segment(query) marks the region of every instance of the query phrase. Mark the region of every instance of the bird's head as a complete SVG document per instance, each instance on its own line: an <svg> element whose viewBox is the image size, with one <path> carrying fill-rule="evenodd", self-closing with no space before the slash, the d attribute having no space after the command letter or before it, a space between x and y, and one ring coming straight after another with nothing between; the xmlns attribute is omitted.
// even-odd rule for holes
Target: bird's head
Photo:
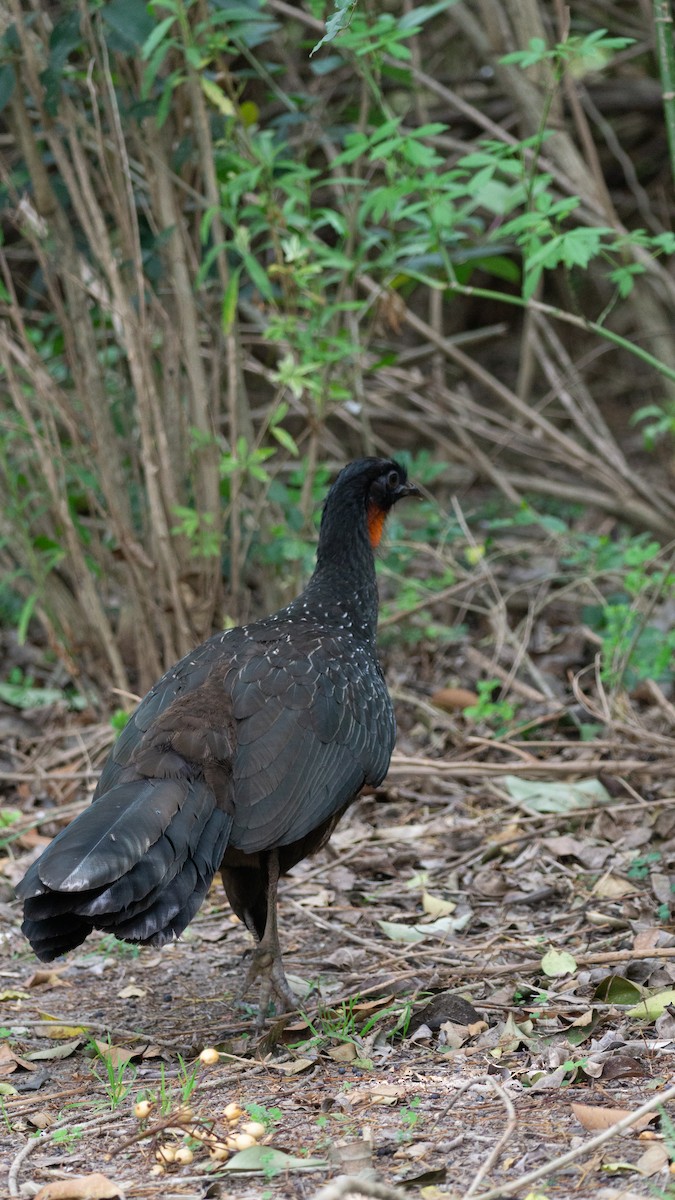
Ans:
<svg viewBox="0 0 675 1200"><path fill-rule="evenodd" d="M370 544L374 549L379 545L387 515L398 501L409 496L422 496L419 488L408 480L406 468L393 459L366 458L349 463L339 474L326 500L325 516L335 503L342 499L357 503L365 513Z"/></svg>

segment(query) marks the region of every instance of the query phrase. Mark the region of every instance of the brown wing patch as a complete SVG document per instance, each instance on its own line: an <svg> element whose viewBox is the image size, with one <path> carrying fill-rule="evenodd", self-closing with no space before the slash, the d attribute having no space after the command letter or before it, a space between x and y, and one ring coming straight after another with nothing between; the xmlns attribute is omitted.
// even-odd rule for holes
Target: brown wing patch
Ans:
<svg viewBox="0 0 675 1200"><path fill-rule="evenodd" d="M148 728L130 756L130 766L142 775L155 778L182 777L188 765L200 771L215 795L219 807L230 814L234 812L232 764L236 743L236 736L230 695L226 692L222 677L215 674L198 688L178 696Z"/></svg>

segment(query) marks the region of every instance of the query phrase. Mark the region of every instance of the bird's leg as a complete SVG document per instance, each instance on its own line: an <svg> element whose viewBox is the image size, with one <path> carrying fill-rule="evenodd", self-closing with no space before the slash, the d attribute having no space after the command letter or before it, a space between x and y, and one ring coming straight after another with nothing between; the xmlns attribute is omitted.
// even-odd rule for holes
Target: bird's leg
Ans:
<svg viewBox="0 0 675 1200"><path fill-rule="evenodd" d="M256 979L261 978L259 1001L259 1013L258 1024L262 1027L273 992L283 1005L283 1011L293 1011L297 1006L297 1000L290 987L284 971L278 934L277 911L277 894L279 875L279 863L277 850L270 850L267 855L267 910L264 934L253 950L253 958L240 993L242 997Z"/></svg>

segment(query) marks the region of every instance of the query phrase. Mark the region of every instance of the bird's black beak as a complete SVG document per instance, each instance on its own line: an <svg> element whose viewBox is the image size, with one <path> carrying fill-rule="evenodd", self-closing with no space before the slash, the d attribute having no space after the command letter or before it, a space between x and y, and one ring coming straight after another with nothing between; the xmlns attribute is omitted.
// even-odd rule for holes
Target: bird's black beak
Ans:
<svg viewBox="0 0 675 1200"><path fill-rule="evenodd" d="M401 499L409 497L415 497L422 498L422 493L419 487L413 483L406 481L405 483L401 483L396 489L394 493L394 501L397 502Z"/></svg>

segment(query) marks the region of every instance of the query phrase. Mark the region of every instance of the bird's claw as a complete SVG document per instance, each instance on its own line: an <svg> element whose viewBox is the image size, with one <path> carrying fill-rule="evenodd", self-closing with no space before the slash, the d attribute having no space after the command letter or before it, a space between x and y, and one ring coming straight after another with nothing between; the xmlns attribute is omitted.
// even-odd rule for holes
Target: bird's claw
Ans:
<svg viewBox="0 0 675 1200"><path fill-rule="evenodd" d="M256 1023L256 1028L259 1033L264 1025L272 997L275 996L281 1004L281 1012L294 1011L297 1007L297 998L290 987L283 968L281 958L262 945L257 945L252 952L252 960L243 983L238 992L238 999L242 1000L256 980L260 980L258 1017Z"/></svg>

